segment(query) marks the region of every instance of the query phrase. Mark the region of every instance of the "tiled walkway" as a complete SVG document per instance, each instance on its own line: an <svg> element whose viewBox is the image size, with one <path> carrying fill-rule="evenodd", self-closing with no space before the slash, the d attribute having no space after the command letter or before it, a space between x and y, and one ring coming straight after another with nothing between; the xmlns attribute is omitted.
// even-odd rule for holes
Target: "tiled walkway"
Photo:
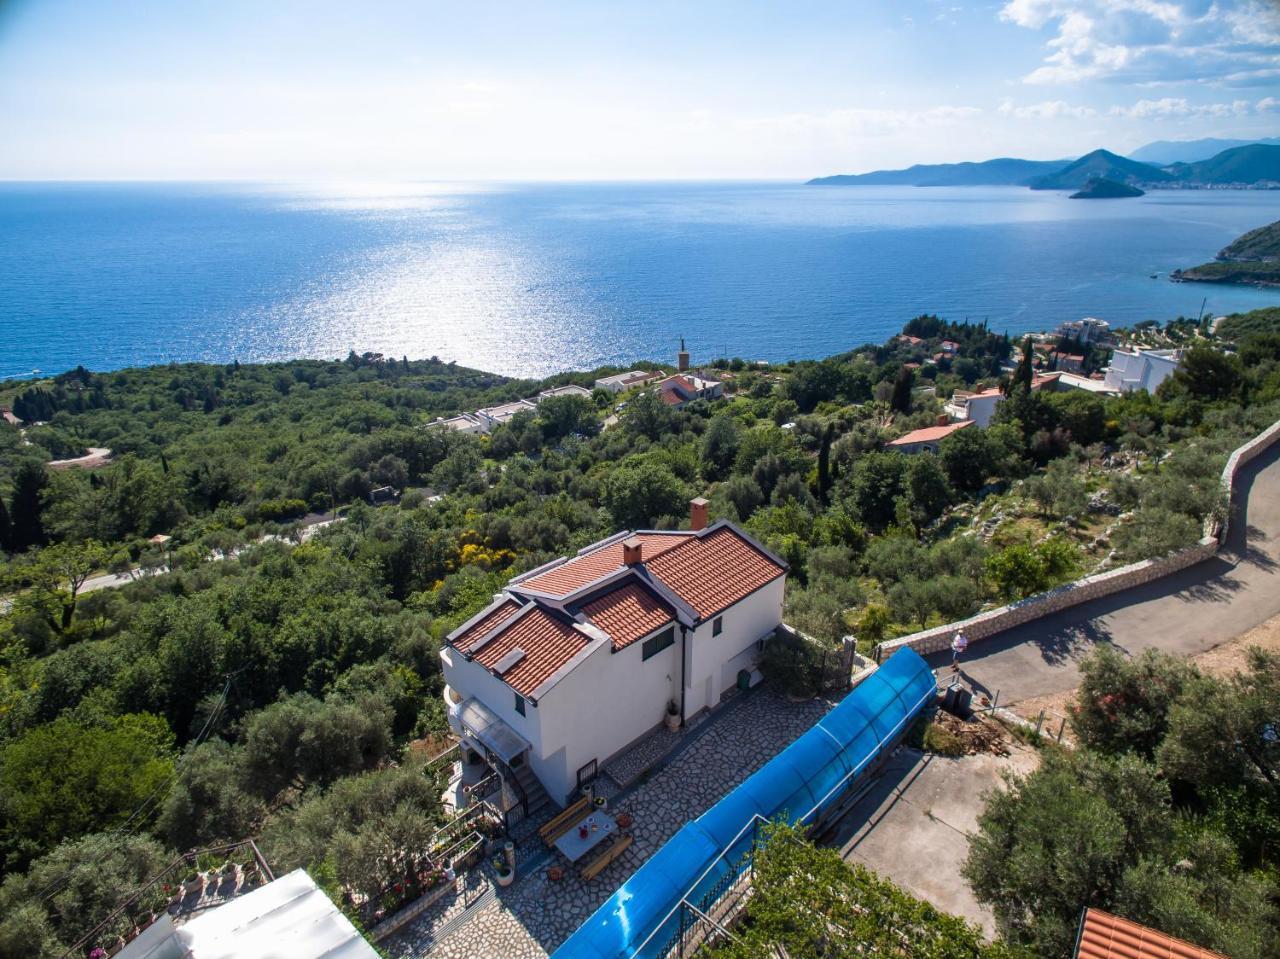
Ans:
<svg viewBox="0 0 1280 959"><path fill-rule="evenodd" d="M415 939L412 927L384 945L392 957L430 955L444 959L520 959L547 956L680 827L700 814L796 738L830 709L832 703L821 699L795 704L765 688L743 696L684 736L683 741L661 758L659 766L611 799L611 812L628 811L634 818L632 846L592 882L584 883L572 870L558 883L546 879L547 868L555 862L550 854L535 856L525 863L523 875L509 888L494 888L493 901L485 901L431 935Z"/></svg>

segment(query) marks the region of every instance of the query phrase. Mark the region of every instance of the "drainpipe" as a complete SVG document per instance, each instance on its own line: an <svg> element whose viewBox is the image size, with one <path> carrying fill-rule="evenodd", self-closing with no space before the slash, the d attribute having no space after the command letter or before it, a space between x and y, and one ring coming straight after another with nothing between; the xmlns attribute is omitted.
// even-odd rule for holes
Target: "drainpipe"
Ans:
<svg viewBox="0 0 1280 959"><path fill-rule="evenodd" d="M685 718L686 686L688 646L688 629L681 623L681 663L680 686L680 717L682 726Z"/></svg>

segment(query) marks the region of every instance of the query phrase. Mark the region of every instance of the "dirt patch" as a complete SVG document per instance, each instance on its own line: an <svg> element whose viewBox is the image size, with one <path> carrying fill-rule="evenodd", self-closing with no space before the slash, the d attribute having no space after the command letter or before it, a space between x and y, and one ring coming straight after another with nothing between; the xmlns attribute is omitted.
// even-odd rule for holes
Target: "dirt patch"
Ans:
<svg viewBox="0 0 1280 959"><path fill-rule="evenodd" d="M974 716L966 721L940 709L925 733L924 744L927 750L951 756L967 756L985 754L1000 756L1009 756L1008 733L998 724L980 716Z"/></svg>
<svg viewBox="0 0 1280 959"><path fill-rule="evenodd" d="M54 460L47 463L48 468L61 469L80 468L91 469L106 465L111 459L112 451L107 448L101 448L89 447L86 455L70 459Z"/></svg>
<svg viewBox="0 0 1280 959"><path fill-rule="evenodd" d="M1280 652L1280 616L1276 616L1241 635L1208 651L1192 657L1192 662L1204 673L1215 676L1224 677L1244 670L1247 665L1247 649L1256 646L1271 652Z"/></svg>

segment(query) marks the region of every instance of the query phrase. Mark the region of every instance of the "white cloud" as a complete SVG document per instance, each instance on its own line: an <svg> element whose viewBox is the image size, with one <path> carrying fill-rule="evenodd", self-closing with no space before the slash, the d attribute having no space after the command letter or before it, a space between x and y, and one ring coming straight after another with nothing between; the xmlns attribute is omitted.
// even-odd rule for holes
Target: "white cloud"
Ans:
<svg viewBox="0 0 1280 959"><path fill-rule="evenodd" d="M1266 97L1257 101L1255 108L1258 113L1262 113L1276 111L1280 111L1280 98L1274 97Z"/></svg>
<svg viewBox="0 0 1280 959"><path fill-rule="evenodd" d="M748 130L790 135L823 135L835 137L869 137L884 136L910 130L923 130L960 125L983 113L979 107L944 105L921 110L856 108L836 110L820 114L800 113L754 118L744 121L743 128Z"/></svg>
<svg viewBox="0 0 1280 959"><path fill-rule="evenodd" d="M1036 0L1007 0L1000 13L1001 19L1031 30L1053 30L1044 64L1023 78L1025 82L1036 84L1060 84L1099 79L1150 84L1202 80L1254 86L1280 74L1280 6L1269 0Z"/></svg>
<svg viewBox="0 0 1280 959"><path fill-rule="evenodd" d="M1011 99L1006 98L1001 103L997 111L1002 115L1022 119L1090 118L1098 113L1093 107L1070 104L1062 100L1056 100L1024 105L1015 105Z"/></svg>
<svg viewBox="0 0 1280 959"><path fill-rule="evenodd" d="M1198 119L1202 118L1219 119L1248 115L1254 107L1246 100L1236 100L1230 103L1194 104L1182 97L1165 97L1158 99L1142 99L1130 106L1113 106L1108 113L1113 116L1137 119L1152 119L1183 118Z"/></svg>

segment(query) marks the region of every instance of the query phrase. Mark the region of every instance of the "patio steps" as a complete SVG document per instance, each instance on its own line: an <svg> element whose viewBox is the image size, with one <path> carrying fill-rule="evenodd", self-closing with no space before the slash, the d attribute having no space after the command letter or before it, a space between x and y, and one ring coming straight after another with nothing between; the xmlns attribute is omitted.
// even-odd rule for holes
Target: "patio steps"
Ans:
<svg viewBox="0 0 1280 959"><path fill-rule="evenodd" d="M515 778L524 792L528 802L528 818L532 819L552 801L543 786L527 763L512 769Z"/></svg>

